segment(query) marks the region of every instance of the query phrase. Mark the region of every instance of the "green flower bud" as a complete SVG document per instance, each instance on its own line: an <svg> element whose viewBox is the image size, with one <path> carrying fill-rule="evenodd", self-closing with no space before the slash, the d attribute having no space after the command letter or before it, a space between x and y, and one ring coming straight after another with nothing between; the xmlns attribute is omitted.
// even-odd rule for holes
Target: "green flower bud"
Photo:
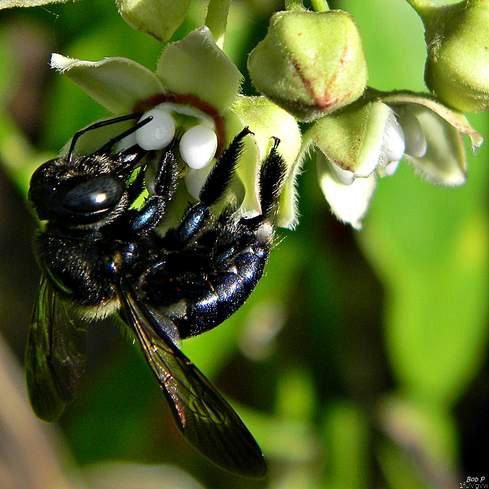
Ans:
<svg viewBox="0 0 489 489"><path fill-rule="evenodd" d="M351 103L361 96L367 84L367 67L358 30L350 15L341 11L314 12L300 11L289 11L276 13L272 18L267 35L250 54L248 61L248 69L253 83L260 92L301 120L311 121Z"/></svg>
<svg viewBox="0 0 489 489"><path fill-rule="evenodd" d="M477 112L489 110L489 0L467 0L460 3L443 7L429 9L425 13L421 12L425 24L428 55L426 66L425 79L428 86L437 96L441 101L462 112Z"/></svg>
<svg viewBox="0 0 489 489"><path fill-rule="evenodd" d="M123 18L131 27L154 37L158 40L164 42L171 38L183 21L192 0L115 0L118 9L120 14ZM8 8L19 7L31 7L51 4L66 3L71 0L0 0L0 10Z"/></svg>
<svg viewBox="0 0 489 489"><path fill-rule="evenodd" d="M131 27L148 34L163 42L171 38L171 37L184 20L187 10L190 4L190 0L180 0L176 2L173 0L116 0L117 7L121 15Z"/></svg>

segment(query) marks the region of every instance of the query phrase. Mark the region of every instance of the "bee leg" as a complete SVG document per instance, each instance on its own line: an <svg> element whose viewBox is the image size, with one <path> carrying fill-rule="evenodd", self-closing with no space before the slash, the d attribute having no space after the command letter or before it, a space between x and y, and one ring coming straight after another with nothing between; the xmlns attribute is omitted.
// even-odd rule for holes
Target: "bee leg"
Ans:
<svg viewBox="0 0 489 489"><path fill-rule="evenodd" d="M166 213L168 203L172 200L176 190L177 178L177 163L174 151L168 150L163 152L157 175L154 184L154 194L149 197L140 209L130 211L128 227L131 234L140 235L151 231L160 224Z"/></svg>
<svg viewBox="0 0 489 489"><path fill-rule="evenodd" d="M277 150L278 144L277 139L260 169L259 190L259 197L263 214L249 219L243 218L237 221L229 210L223 212L217 222L203 231L198 237L200 263L190 267L188 255L180 265L176 257L170 256L173 266L182 269L180 273L159 272L155 270L154 276L147 276L146 289L151 302L161 305L177 327L181 338L198 335L219 325L243 304L255 288L263 273L273 242L274 230L273 221L286 172L286 166Z"/></svg>
<svg viewBox="0 0 489 489"><path fill-rule="evenodd" d="M259 197L262 214L251 218L243 218L239 221L250 229L257 229L262 223L272 220L277 210L279 202L280 195L287 172L287 168L283 159L278 152L278 147L281 141L277 138L274 138L274 143L270 152L260 168L259 185Z"/></svg>
<svg viewBox="0 0 489 489"><path fill-rule="evenodd" d="M128 189L128 201L133 203L136 199L143 191L145 187L145 172L142 167L134 180L130 185Z"/></svg>
<svg viewBox="0 0 489 489"><path fill-rule="evenodd" d="M243 139L252 132L247 127L237 134L218 160L213 168L199 194L199 202L191 206L186 212L179 226L175 229L169 230L165 238L165 246L171 249L180 249L185 247L191 241L197 238L199 234L204 228L210 217L209 207L216 203L223 195L234 173L240 155L243 149Z"/></svg>
<svg viewBox="0 0 489 489"><path fill-rule="evenodd" d="M241 132L237 134L218 160L213 168L200 192L199 197L200 203L206 206L210 206L216 203L222 196L228 187L243 149L244 139L247 135L252 134L247 126Z"/></svg>
<svg viewBox="0 0 489 489"><path fill-rule="evenodd" d="M273 222L286 173L286 165L277 150L279 142L277 138L269 154L261 166L259 182L259 195L262 214L249 219L241 218L236 225L225 212L219 222L223 232L217 233L218 239L210 246L209 257L213 263L202 282L202 292L198 300L188 301L186 315L175 320L182 338L200 334L218 325L231 315L244 303L256 286L262 275L272 246L274 233Z"/></svg>

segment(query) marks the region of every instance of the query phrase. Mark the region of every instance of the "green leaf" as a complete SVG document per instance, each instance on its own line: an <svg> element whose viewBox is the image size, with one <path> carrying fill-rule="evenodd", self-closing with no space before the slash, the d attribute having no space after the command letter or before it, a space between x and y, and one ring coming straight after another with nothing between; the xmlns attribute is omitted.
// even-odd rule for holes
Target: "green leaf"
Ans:
<svg viewBox="0 0 489 489"><path fill-rule="evenodd" d="M378 448L380 464L385 477L393 489L426 489L436 487L456 487L455 481L456 429L454 421L446 407L413 402L398 398L387 398L380 404L379 417L380 427L387 437Z"/></svg>
<svg viewBox="0 0 489 489"><path fill-rule="evenodd" d="M311 375L309 371L303 368L290 367L281 373L278 386L277 399L277 412L279 416L300 421L301 420L312 420L315 406L315 393Z"/></svg>
<svg viewBox="0 0 489 489"><path fill-rule="evenodd" d="M322 431L327 452L325 468L328 476L328 488L335 489L365 489L368 485L368 449L369 443L368 436L367 417L356 407L352 403L339 402L327 408Z"/></svg>
<svg viewBox="0 0 489 489"><path fill-rule="evenodd" d="M453 401L459 396L481 363L485 351L488 332L486 326L489 291L489 223L484 199L488 191L486 162L489 152L483 151L472 162L471 178L465 187L455 190L428 187L419 182L404 168L393 178L380 187L373 204L365 233L361 237L366 253L382 278L387 289L386 302L387 345L394 372L412 395L434 401Z"/></svg>
<svg viewBox="0 0 489 489"><path fill-rule="evenodd" d="M387 352L394 374L406 395L432 403L453 402L459 398L477 371L486 355L488 338L487 315L489 307L489 219L487 204L489 189L489 152L483 146L478 154L470 157L468 164L468 181L463 187L447 188L431 186L417 178L407 165L401 165L395 176L380 180L365 225L365 231L358 236L365 253L383 283L385 291L385 329ZM416 86L412 73L422 73L424 60L422 27L414 12L409 12L409 6L395 6L388 0L373 0L367 3L346 2L357 19L362 32L378 32L378 25L371 14L373 8L383 11L384 24L389 28L375 42L377 49L366 44L367 56L374 69L369 70L386 86ZM392 70L393 62L399 63L398 57L387 58L393 39L415 39L409 49L403 50L402 69ZM486 134L489 123L487 115L471 119L478 131ZM378 50L379 41L385 49Z"/></svg>

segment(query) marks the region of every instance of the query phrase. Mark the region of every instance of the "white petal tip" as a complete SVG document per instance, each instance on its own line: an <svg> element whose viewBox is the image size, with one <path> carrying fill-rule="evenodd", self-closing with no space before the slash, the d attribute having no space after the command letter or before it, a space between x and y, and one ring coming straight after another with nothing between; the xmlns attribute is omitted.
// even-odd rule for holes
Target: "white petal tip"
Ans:
<svg viewBox="0 0 489 489"><path fill-rule="evenodd" d="M71 58L69 58L57 53L52 53L49 64L51 69L54 69L61 72L65 71L73 62L74 60Z"/></svg>
<svg viewBox="0 0 489 489"><path fill-rule="evenodd" d="M399 160L397 161L391 161L387 163L387 164L383 166L379 166L377 169L377 173L380 177L391 176L392 176L397 170L399 166L400 162Z"/></svg>
<svg viewBox="0 0 489 489"><path fill-rule="evenodd" d="M401 126L393 114L387 122L384 135L384 148L385 156L387 161L397 161L401 159L405 151L405 137Z"/></svg>
<svg viewBox="0 0 489 489"><path fill-rule="evenodd" d="M338 182L328 173L323 173L320 179L320 186L331 208L332 212L336 215L338 219L349 224L355 229L359 230L362 226L361 221L366 212L376 184L374 175L367 178L358 178L350 185L344 185Z"/></svg>
<svg viewBox="0 0 489 489"><path fill-rule="evenodd" d="M200 124L187 130L181 138L179 147L181 156L190 168L196 170L200 169L208 165L214 157L217 149L217 137L215 132L210 128L202 124Z"/></svg>

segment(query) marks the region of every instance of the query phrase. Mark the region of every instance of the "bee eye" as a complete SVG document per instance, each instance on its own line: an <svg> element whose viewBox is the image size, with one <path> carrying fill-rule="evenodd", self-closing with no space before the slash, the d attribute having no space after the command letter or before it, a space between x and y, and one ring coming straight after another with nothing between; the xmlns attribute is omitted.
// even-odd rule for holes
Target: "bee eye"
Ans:
<svg viewBox="0 0 489 489"><path fill-rule="evenodd" d="M65 209L76 213L85 214L99 212L113 208L121 199L123 192L122 184L116 179L110 176L100 176L78 184L64 194L62 201L62 205Z"/></svg>

